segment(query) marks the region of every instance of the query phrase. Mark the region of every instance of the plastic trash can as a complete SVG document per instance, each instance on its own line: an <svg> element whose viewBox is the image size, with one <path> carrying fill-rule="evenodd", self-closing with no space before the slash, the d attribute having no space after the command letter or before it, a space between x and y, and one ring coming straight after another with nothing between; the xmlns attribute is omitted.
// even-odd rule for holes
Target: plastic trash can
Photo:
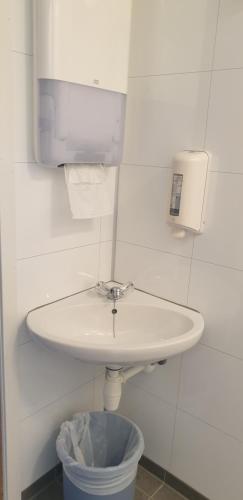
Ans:
<svg viewBox="0 0 243 500"><path fill-rule="evenodd" d="M63 465L64 500L99 500L103 497L112 500L134 500L135 481L138 463L144 449L144 442L142 433L136 424L124 417L110 412L90 412L75 415L72 420L63 423L57 441L57 454Z"/></svg>

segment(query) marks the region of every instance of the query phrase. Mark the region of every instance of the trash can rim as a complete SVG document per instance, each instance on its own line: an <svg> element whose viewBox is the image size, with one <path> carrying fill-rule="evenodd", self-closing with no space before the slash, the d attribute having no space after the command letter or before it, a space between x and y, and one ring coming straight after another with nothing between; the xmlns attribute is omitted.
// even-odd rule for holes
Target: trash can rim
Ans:
<svg viewBox="0 0 243 500"><path fill-rule="evenodd" d="M119 464L114 466L102 467L98 467L88 466L84 464L81 464L75 461L75 459L70 456L68 457L71 465L71 463L80 469L80 467L83 471L93 473L100 473L104 476L104 473L119 471L126 468L131 464L138 462L142 455L144 448L144 440L142 432L138 426L133 421L126 417L122 415L108 411L88 411L84 412L79 412L73 416L76 417L86 414L103 414L103 413L117 417L118 417L127 422L133 426L137 432L138 436L138 440L140 444L138 448L132 457L123 461Z"/></svg>

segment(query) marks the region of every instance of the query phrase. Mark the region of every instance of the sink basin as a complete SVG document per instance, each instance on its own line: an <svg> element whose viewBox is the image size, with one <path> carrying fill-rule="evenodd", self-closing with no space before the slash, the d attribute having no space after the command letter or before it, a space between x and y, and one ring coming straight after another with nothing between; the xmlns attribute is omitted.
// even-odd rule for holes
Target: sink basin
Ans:
<svg viewBox="0 0 243 500"><path fill-rule="evenodd" d="M140 291L136 290L116 303L117 312L113 313L113 303L103 296L97 294L96 289L91 289L34 310L27 315L27 324L30 331L36 340L48 347L63 351L85 362L113 366L145 364L162 360L191 348L200 340L204 327L203 318L199 312L175 304Z"/></svg>

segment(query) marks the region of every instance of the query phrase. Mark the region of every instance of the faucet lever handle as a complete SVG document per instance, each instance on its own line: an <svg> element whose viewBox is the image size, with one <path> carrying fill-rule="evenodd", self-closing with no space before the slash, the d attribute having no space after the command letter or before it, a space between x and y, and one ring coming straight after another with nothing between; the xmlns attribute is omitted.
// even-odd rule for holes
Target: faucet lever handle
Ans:
<svg viewBox="0 0 243 500"><path fill-rule="evenodd" d="M110 287L103 281L99 281L96 285L95 290L96 288L97 292L103 295L107 295L110 291Z"/></svg>
<svg viewBox="0 0 243 500"><path fill-rule="evenodd" d="M125 284L123 284L120 288L123 294L127 293L133 290L135 285L134 284L132 281L130 281Z"/></svg>

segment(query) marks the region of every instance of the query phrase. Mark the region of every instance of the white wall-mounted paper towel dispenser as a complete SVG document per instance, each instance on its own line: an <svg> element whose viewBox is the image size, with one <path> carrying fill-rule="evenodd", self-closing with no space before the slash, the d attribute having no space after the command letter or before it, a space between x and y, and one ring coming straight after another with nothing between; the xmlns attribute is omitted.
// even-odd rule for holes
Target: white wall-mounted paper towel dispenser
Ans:
<svg viewBox="0 0 243 500"><path fill-rule="evenodd" d="M71 163L118 165L121 161L128 68L129 44L131 12L131 0L34 0L34 136L36 161L52 166Z"/></svg>
<svg viewBox="0 0 243 500"><path fill-rule="evenodd" d="M187 230L200 234L203 230L205 222L205 213L208 175L210 159L210 154L205 151L184 151L177 154L174 158L172 168L172 184L169 211L169 222L174 225L174 235L178 237L184 237Z"/></svg>

